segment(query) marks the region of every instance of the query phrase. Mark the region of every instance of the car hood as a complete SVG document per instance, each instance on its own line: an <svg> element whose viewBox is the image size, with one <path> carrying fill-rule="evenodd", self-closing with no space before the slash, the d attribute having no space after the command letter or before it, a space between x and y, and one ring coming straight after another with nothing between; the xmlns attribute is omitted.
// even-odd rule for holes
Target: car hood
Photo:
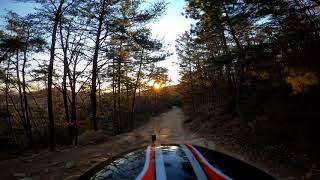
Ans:
<svg viewBox="0 0 320 180"><path fill-rule="evenodd" d="M130 151L112 158L98 165L80 177L80 179L91 179L95 180L114 179L194 179L199 179L203 180L208 179L215 179L219 180L230 179L274 179L274 178L260 170L250 165L232 157L219 152L195 145L185 144L177 144L163 145L157 146L151 143L151 145Z"/></svg>

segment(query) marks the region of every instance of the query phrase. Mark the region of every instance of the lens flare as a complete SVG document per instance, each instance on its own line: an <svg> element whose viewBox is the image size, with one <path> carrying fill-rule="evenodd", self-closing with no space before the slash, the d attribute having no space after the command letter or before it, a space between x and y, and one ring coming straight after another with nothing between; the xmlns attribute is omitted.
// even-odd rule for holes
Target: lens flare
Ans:
<svg viewBox="0 0 320 180"><path fill-rule="evenodd" d="M158 83L154 83L153 87L156 89L160 89L161 87L162 86Z"/></svg>

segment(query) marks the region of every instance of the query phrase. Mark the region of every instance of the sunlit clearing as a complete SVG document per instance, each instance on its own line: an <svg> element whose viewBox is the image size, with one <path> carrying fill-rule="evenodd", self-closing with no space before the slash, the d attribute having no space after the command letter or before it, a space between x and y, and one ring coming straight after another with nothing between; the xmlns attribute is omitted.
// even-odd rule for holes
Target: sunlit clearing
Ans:
<svg viewBox="0 0 320 180"><path fill-rule="evenodd" d="M158 83L154 83L154 86L153 84L154 89L160 89L161 87L162 86Z"/></svg>

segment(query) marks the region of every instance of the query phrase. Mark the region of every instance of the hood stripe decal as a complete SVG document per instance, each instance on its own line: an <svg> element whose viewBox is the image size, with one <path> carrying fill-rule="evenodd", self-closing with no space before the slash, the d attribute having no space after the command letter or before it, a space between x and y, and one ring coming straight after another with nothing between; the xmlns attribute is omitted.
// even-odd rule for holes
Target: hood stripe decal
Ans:
<svg viewBox="0 0 320 180"><path fill-rule="evenodd" d="M164 164L162 153L161 147L156 147L155 150L155 156L156 162L155 160L156 172L156 179L159 180L165 180L167 179Z"/></svg>
<svg viewBox="0 0 320 180"><path fill-rule="evenodd" d="M203 169L207 175L208 179L213 180L232 180L232 179L224 174L219 170L211 165L202 155L198 150L191 145L186 145L191 151L200 164Z"/></svg>
<svg viewBox="0 0 320 180"><path fill-rule="evenodd" d="M136 180L155 180L155 146L154 144L147 146L146 154L146 158L143 170L141 172L136 178Z"/></svg>
<svg viewBox="0 0 320 180"><path fill-rule="evenodd" d="M184 152L188 159L196 175L197 179L202 180L207 180L207 177L201 166L195 157L189 149L184 145L180 145L180 146Z"/></svg>

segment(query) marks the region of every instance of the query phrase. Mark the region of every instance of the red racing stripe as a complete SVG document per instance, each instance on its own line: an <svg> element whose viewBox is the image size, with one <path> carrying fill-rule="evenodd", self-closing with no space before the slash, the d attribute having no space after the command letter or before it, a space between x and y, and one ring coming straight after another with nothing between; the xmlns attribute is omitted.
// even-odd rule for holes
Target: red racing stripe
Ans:
<svg viewBox="0 0 320 180"><path fill-rule="evenodd" d="M213 180L227 180L232 179L226 176L227 175L221 174L223 173L214 169L204 158L192 145L187 145L189 144L185 145L189 148L197 160L200 164L202 168L205 172L208 178L208 179Z"/></svg>
<svg viewBox="0 0 320 180"><path fill-rule="evenodd" d="M150 159L147 171L146 172L142 178L140 179L145 180L155 180L155 146L156 145L152 144L150 150Z"/></svg>

